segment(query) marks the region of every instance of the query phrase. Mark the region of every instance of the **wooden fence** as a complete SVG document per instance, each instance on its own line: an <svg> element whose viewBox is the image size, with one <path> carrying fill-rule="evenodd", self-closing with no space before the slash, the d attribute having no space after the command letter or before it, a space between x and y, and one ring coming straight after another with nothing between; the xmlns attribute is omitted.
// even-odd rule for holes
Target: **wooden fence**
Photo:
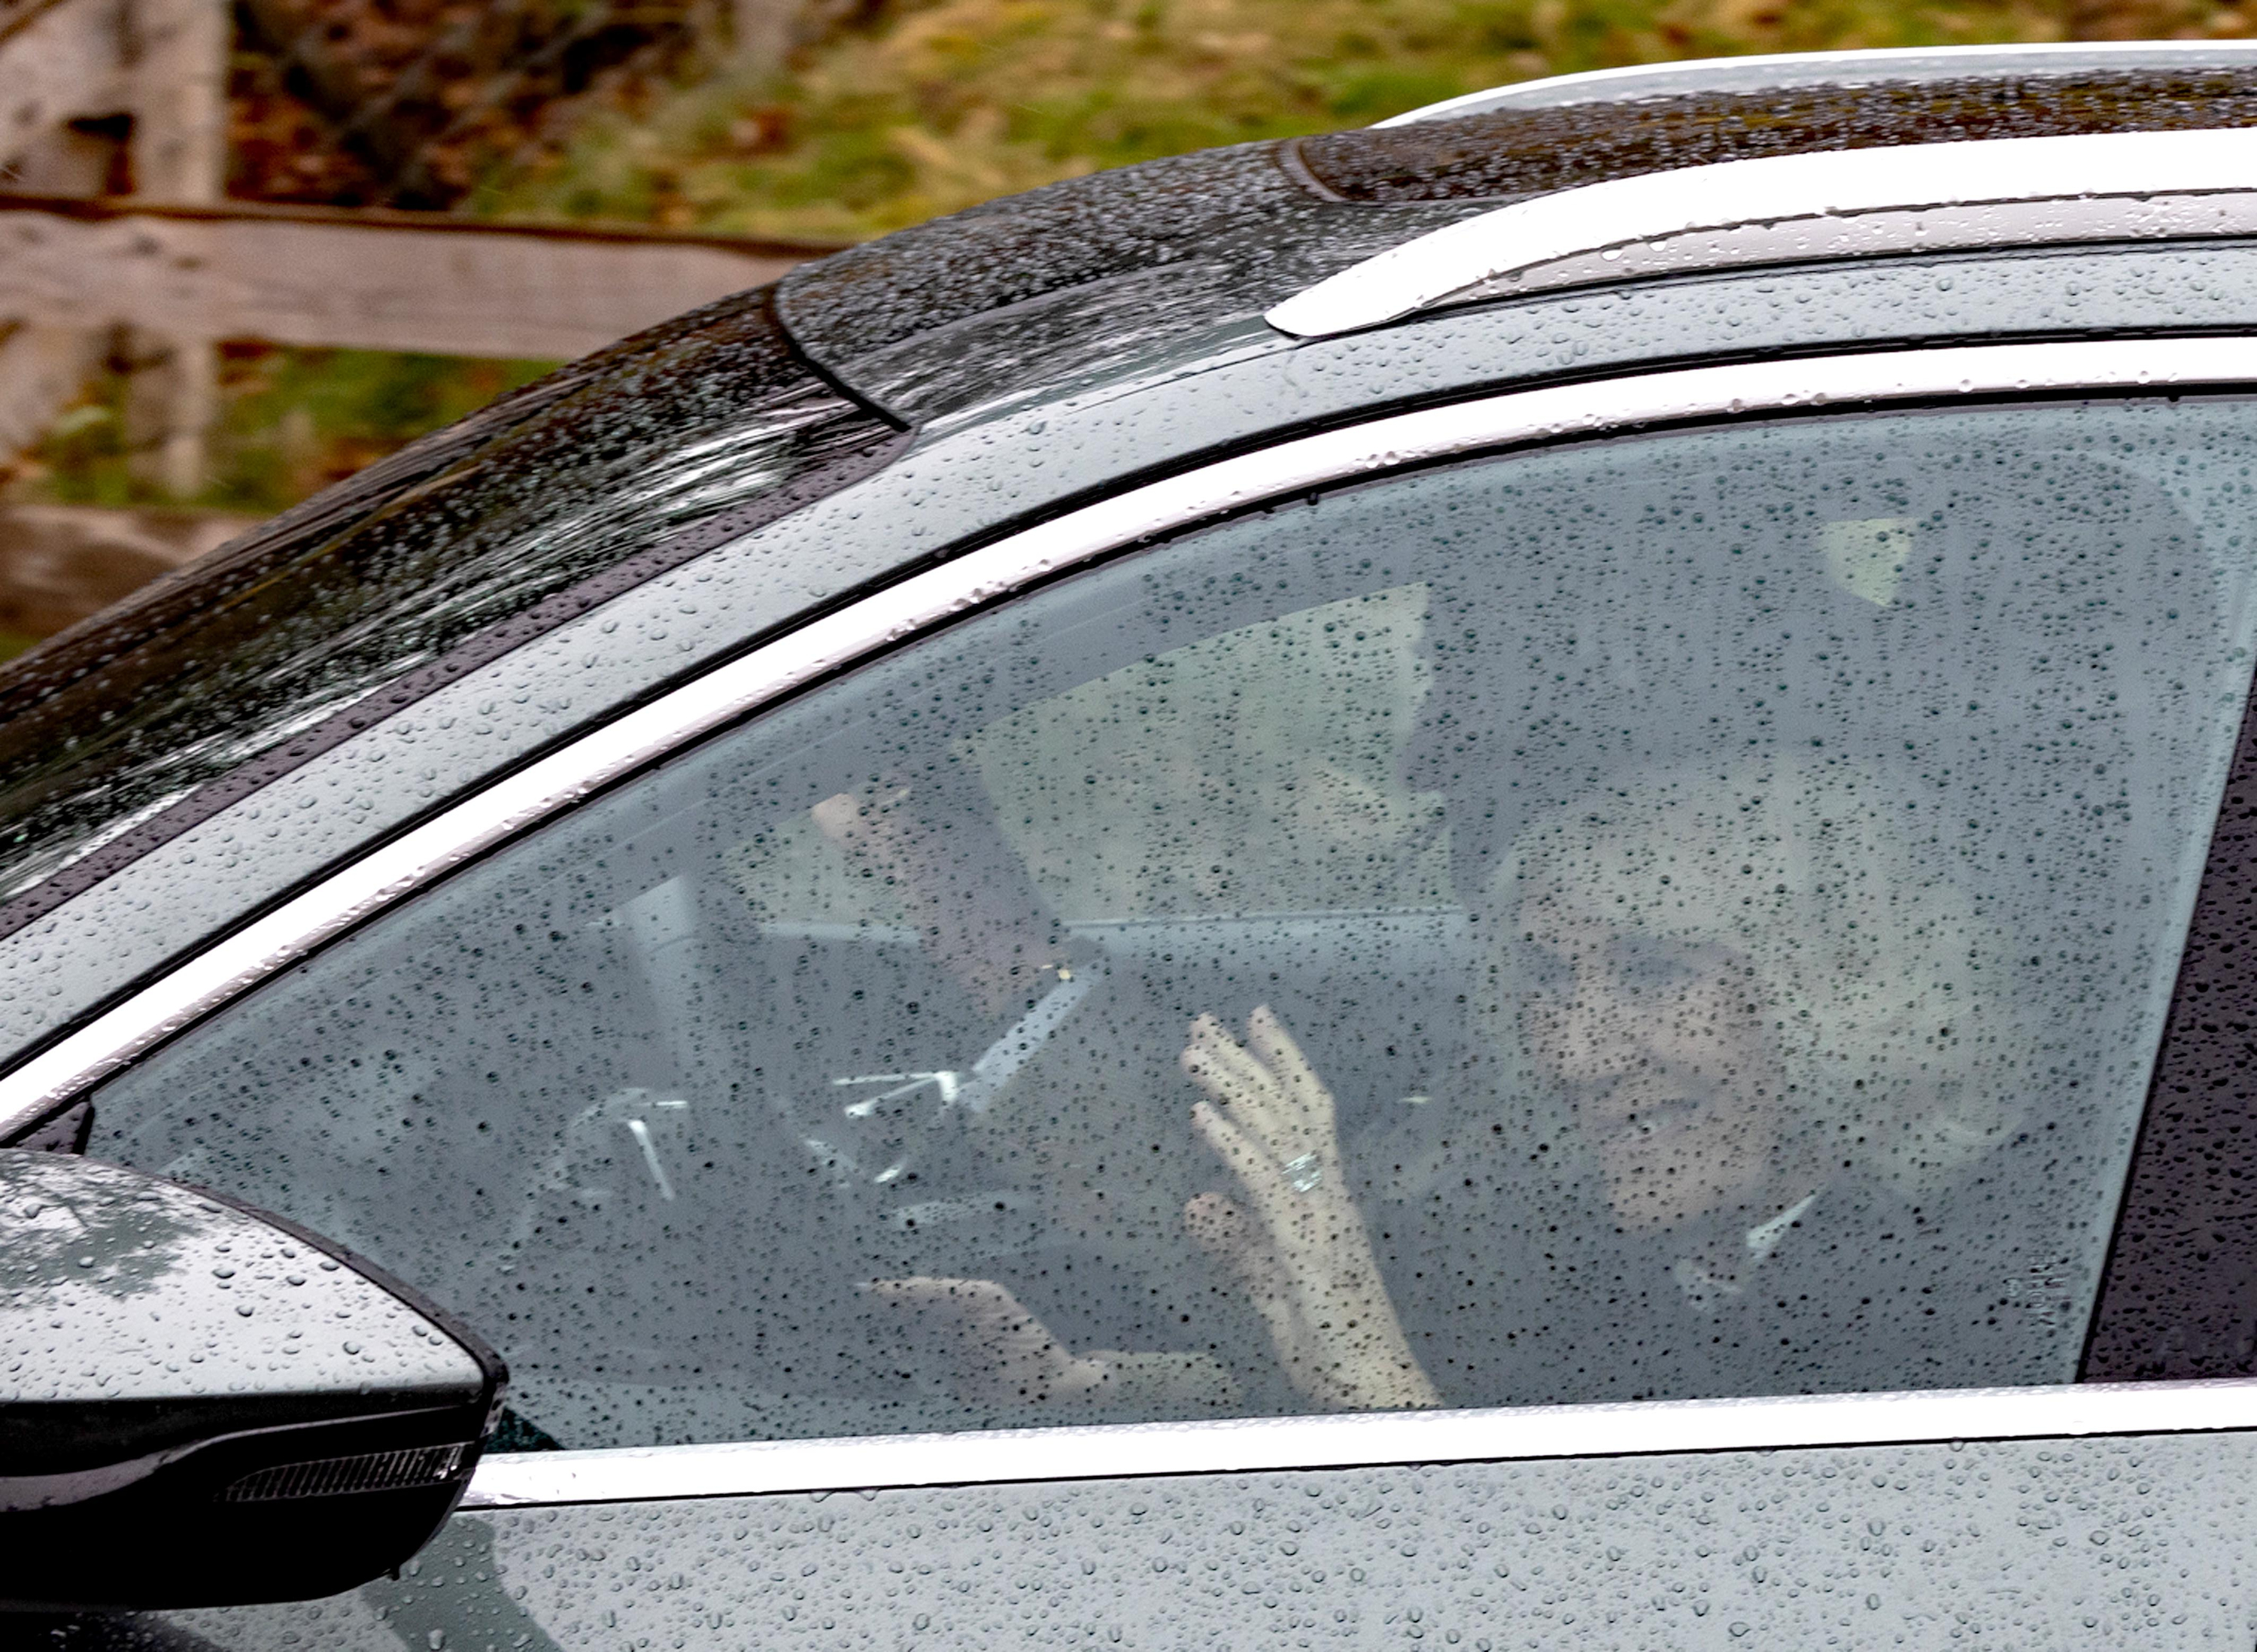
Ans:
<svg viewBox="0 0 2257 1652"><path fill-rule="evenodd" d="M92 331L120 325L204 338L256 337L276 342L507 358L570 358L723 294L760 285L830 248L647 229L487 224L415 213L245 204L176 205L131 200L0 195L0 313L21 324Z"/></svg>
<svg viewBox="0 0 2257 1652"><path fill-rule="evenodd" d="M125 417L138 475L159 491L186 498L202 484L207 436L218 408L215 342L229 339L507 358L572 357L710 300L773 279L801 260L834 249L629 227L498 225L423 213L267 206L223 199L229 0L0 0L0 458L32 446L104 360L131 360ZM131 568L155 570L209 548L209 531L181 513L42 510L32 515L0 508L0 630L48 631L115 598ZM769 11L798 0L738 0L736 29L749 38ZM110 193L122 175L137 193Z"/></svg>

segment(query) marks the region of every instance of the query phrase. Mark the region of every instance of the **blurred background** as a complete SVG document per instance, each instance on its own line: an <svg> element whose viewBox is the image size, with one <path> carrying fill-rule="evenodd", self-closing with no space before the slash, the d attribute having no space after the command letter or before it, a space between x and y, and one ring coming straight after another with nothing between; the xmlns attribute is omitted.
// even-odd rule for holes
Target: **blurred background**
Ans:
<svg viewBox="0 0 2257 1652"><path fill-rule="evenodd" d="M2253 32L2240 0L0 0L0 657L7 656L570 356L837 247L1050 180L1188 149L1367 124L1414 106L1508 81L1639 62L1740 53L2015 40L2239 37Z"/></svg>

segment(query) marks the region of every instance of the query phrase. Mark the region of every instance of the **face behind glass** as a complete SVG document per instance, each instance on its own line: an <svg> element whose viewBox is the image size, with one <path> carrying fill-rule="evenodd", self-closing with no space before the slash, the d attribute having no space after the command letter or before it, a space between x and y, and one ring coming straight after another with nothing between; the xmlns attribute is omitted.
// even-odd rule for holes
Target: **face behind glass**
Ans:
<svg viewBox="0 0 2257 1652"><path fill-rule="evenodd" d="M1745 954L1722 943L1654 937L1611 922L1589 896L1553 885L1532 890L1520 905L1516 929L1525 936L1531 986L1521 1013L1521 1035L1529 1054L1569 1102L1579 1131L1597 1159L1610 1204L1619 1219L1634 1230L1664 1229L1729 1207L1766 1216L1769 1193L1787 1203L1811 1190L1776 1188L1787 1141L1784 1075L1759 982Z"/></svg>

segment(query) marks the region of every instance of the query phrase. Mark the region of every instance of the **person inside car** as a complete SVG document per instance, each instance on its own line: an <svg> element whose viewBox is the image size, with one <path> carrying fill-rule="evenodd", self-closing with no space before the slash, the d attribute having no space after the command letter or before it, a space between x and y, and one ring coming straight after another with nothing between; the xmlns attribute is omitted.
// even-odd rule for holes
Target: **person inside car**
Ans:
<svg viewBox="0 0 2257 1652"><path fill-rule="evenodd" d="M1692 764L1607 787L1544 815L1522 831L1492 893L1505 934L1494 944L1486 1013L1503 1051L1571 1121L1553 1175L1514 1175L1496 1145L1518 1131L1458 1127L1376 1173L1341 1150L1334 1097L1277 1016L1256 1010L1242 1041L1209 1016L1194 1023L1182 1064L1201 1091L1192 1125L1236 1178L1233 1192L1201 1195L1185 1212L1190 1233L1242 1281L1297 1393L1325 1409L1539 1401L1588 1388L1591 1367L1609 1363L1628 1395L1914 1385L1934 1332L1907 1337L1907 1319L1955 1318L1960 1341L1997 1334L2001 1304L2018 1260L1978 1167L2014 1129L2016 1079L2032 1043L2005 991L2005 943L1956 886L1926 868L1890 824L1882 783L1858 771L1758 761L1722 770Z"/></svg>
<svg viewBox="0 0 2257 1652"><path fill-rule="evenodd" d="M2139 886L2146 826L2128 815L2075 831L2148 756L2124 738L2179 693L2168 642L2202 620L2210 585L2198 537L2153 483L2126 476L2067 517L2019 480L1944 477L1893 505L1844 496L1819 519L1787 477L1716 517L1774 525L1763 599L1695 581L1637 553L1684 503L1663 485L1576 519L1585 559L1613 576L1537 618L1500 619L1444 568L1423 589L1426 699L1398 757L1405 794L1445 796L1455 888L1473 922L1496 930L1465 995L1475 1034L1425 1105L1404 1108L1335 1084L1341 1054L1311 1058L1328 1029L1260 1007L1237 1026L1194 1016L1180 1067L1193 1085L1192 1129L1225 1178L1185 1197L1179 1243L1214 1268L1273 1359L1249 1366L1220 1330L1208 1338L1246 1408L1527 1403L2066 1380L2076 1356L2066 1309L2091 1267L2091 1247L2048 1216L2047 1105L2074 1108L2087 1077L2044 1067L2028 989L2058 1000L2073 978L2025 976L2065 887ZM995 1394L1100 1393L1121 1356L1090 1353L999 1280L914 1278L880 1289L959 1332L959 1368ZM2028 759L2028 826L1997 837L1991 738L1970 709L2003 695L2075 718L2053 756ZM2062 646L2098 596L2114 616L2091 646ZM1145 1234L1138 1277L1164 1271Z"/></svg>
<svg viewBox="0 0 2257 1652"><path fill-rule="evenodd" d="M1332 1410L1550 1401L1600 1389L1624 1396L1916 1386L1939 1346L1998 1342L2006 1380L2020 1338L2014 1306L2060 1269L2018 1239L1982 1164L2014 1131L2016 1080L2033 1043L2005 990L2006 942L1892 827L1885 783L1862 770L1776 762L1692 764L1628 778L1540 815L1519 833L1488 903L1501 930L1482 972L1489 1066L1390 1135L1344 1141L1339 1102L1282 1019L1262 1006L1237 1037L1212 1014L1192 1021L1180 1066L1199 1093L1189 1122L1231 1180L1185 1202L1183 1229L1258 1317L1294 1403ZM878 1297L947 1336L967 1398L1199 1410L1260 1393L1263 1376L1191 1354L1072 1349L998 1280L913 1277L877 1281Z"/></svg>

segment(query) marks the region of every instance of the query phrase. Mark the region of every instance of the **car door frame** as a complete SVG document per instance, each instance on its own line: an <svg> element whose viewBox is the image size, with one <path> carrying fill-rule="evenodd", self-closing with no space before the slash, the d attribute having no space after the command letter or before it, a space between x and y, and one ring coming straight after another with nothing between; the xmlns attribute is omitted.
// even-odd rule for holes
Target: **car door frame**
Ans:
<svg viewBox="0 0 2257 1652"><path fill-rule="evenodd" d="M159 977L0 1078L0 1133L15 1139L83 1105L87 1091L284 968L502 844L717 731L966 615L1158 539L1308 491L1428 464L1596 437L1786 414L2257 387L2257 334L2172 339L2112 339L1903 348L1651 371L1484 395L1284 440L1113 494L908 574L590 731L379 847ZM2204 1368L2197 1379L2036 1388L1659 1402L1165 1424L1097 1425L923 1437L713 1444L496 1456L482 1465L467 1507L1358 1465L2257 1430L2257 1380ZM2212 853L2196 903L2229 914L2251 894L2246 832ZM2257 795L2257 722L2244 727L2228 795ZM2132 1174L2185 1147L2185 1133L2144 1128ZM2107 1303L2129 1253L2114 1257L2101 1295ZM2234 1163L2257 1169L2257 1140Z"/></svg>

